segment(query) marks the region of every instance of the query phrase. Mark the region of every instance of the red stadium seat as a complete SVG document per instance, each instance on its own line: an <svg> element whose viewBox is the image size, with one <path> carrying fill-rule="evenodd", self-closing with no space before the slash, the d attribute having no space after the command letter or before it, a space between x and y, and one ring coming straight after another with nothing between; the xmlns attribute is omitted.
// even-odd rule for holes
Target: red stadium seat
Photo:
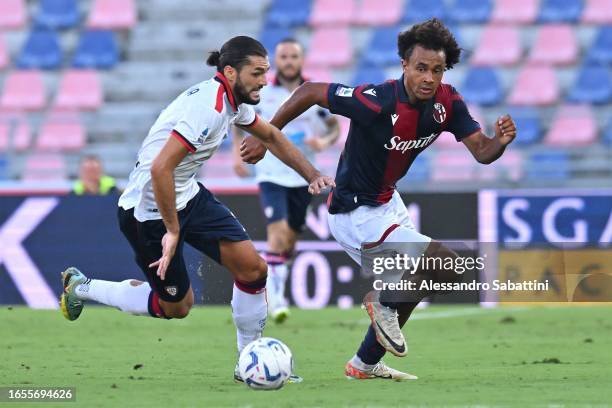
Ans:
<svg viewBox="0 0 612 408"><path fill-rule="evenodd" d="M306 80L317 82L333 82L332 72L328 69L319 67L312 67L306 66L303 71L303 75Z"/></svg>
<svg viewBox="0 0 612 408"><path fill-rule="evenodd" d="M25 4L25 0L0 0L0 29L17 29L21 28L25 25L27 17Z"/></svg>
<svg viewBox="0 0 612 408"><path fill-rule="evenodd" d="M330 26L347 25L353 21L356 9L355 0L315 0L313 6L309 22L310 25L315 27L322 26Z"/></svg>
<svg viewBox="0 0 612 408"><path fill-rule="evenodd" d="M402 16L402 1L398 0L364 0L354 16L353 23L374 26L388 26L398 24Z"/></svg>
<svg viewBox="0 0 612 408"><path fill-rule="evenodd" d="M55 107L59 109L80 109L93 110L97 109L102 105L103 99L102 85L97 71L93 70L67 70L64 74L61 80L55 102Z"/></svg>
<svg viewBox="0 0 612 408"><path fill-rule="evenodd" d="M86 131L77 116L69 115L65 115L51 114L42 125L39 134L36 147L39 151L79 151L85 146L86 140Z"/></svg>
<svg viewBox="0 0 612 408"><path fill-rule="evenodd" d="M463 151L455 150L438 151L433 158L433 162L431 168L431 177L432 181L451 182L463 181L468 182L473 182L476 176L475 167L476 162L472 156L467 150Z"/></svg>
<svg viewBox="0 0 612 408"><path fill-rule="evenodd" d="M26 160L23 172L22 180L64 180L67 178L66 165L64 157L60 155L52 154L31 154Z"/></svg>
<svg viewBox="0 0 612 408"><path fill-rule="evenodd" d="M582 22L592 24L612 24L612 1L608 0L586 0L586 6L583 12L582 17Z"/></svg>
<svg viewBox="0 0 612 408"><path fill-rule="evenodd" d="M519 73L511 93L508 99L508 103L515 105L549 105L555 103L559 97L559 86L553 69L548 66L525 66Z"/></svg>
<svg viewBox="0 0 612 408"><path fill-rule="evenodd" d="M539 2L536 0L496 0L491 21L494 23L531 24L536 20L539 8Z"/></svg>
<svg viewBox="0 0 612 408"><path fill-rule="evenodd" d="M502 156L497 160L496 160L492 166L484 166L480 169L484 170L490 168L494 168L496 171L498 179L516 182L522 178L524 173L523 168L523 158L520 150L510 148L505 150Z"/></svg>
<svg viewBox="0 0 612 408"><path fill-rule="evenodd" d="M137 14L135 0L94 0L87 23L87 28L102 29L128 29L134 27L137 21Z"/></svg>
<svg viewBox="0 0 612 408"><path fill-rule="evenodd" d="M352 46L348 27L341 27L337 28L320 28L315 30L312 36L306 61L307 66L328 67L336 67L348 65L352 59Z"/></svg>
<svg viewBox="0 0 612 408"><path fill-rule="evenodd" d="M480 41L471 60L472 65L509 65L516 64L520 60L522 52L518 29L512 26L498 26L488 25L483 30L480 37Z"/></svg>
<svg viewBox="0 0 612 408"><path fill-rule="evenodd" d="M2 69L8 66L9 62L9 52L8 52L4 38L4 37L0 32L0 69Z"/></svg>
<svg viewBox="0 0 612 408"><path fill-rule="evenodd" d="M31 140L31 129L26 117L21 114L7 114L3 115L0 115L0 152L6 151L12 149L19 152L25 151L30 146Z"/></svg>
<svg viewBox="0 0 612 408"><path fill-rule="evenodd" d="M552 24L550 25L543 25L538 32L529 56L529 61L531 62L558 65L564 65L573 64L577 61L579 50L572 26L564 24Z"/></svg>
<svg viewBox="0 0 612 408"><path fill-rule="evenodd" d="M9 74L5 80L3 93L0 99L0 108L7 110L40 110L45 106L46 100L46 93L42 75L40 71L34 70L26 71L15 71Z"/></svg>
<svg viewBox="0 0 612 408"><path fill-rule="evenodd" d="M544 139L544 143L549 145L556 146L572 147L589 145L596 142L597 134L597 126L590 106L586 105L567 105L558 109L549 130Z"/></svg>

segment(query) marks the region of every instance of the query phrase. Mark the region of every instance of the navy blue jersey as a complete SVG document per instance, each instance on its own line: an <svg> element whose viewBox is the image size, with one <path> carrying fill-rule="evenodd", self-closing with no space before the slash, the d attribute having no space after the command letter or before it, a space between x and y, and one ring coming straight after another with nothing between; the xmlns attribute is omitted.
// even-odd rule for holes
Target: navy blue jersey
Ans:
<svg viewBox="0 0 612 408"><path fill-rule="evenodd" d="M480 129L480 125L473 119L459 93L451 85L441 84L434 97L429 100L411 104L404 87L402 78L377 85L364 85L354 88L339 84L331 84L328 90L328 99L330 112L342 115L351 119L349 134L339 161L336 176L336 187L331 191L328 203L330 214L348 212L362 205L379 206L389 201L395 189L396 182L405 175L418 154L433 143L444 130L453 133L458 142Z"/></svg>

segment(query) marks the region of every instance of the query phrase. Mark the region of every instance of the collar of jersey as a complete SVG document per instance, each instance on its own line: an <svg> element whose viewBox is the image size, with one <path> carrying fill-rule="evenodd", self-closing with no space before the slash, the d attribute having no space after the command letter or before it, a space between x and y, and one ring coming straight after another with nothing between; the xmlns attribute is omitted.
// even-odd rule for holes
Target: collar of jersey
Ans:
<svg viewBox="0 0 612 408"><path fill-rule="evenodd" d="M230 104L234 111L238 110L233 93L232 92L231 88L227 79L222 73L218 72L217 71L214 78L217 82L221 83L228 97Z"/></svg>

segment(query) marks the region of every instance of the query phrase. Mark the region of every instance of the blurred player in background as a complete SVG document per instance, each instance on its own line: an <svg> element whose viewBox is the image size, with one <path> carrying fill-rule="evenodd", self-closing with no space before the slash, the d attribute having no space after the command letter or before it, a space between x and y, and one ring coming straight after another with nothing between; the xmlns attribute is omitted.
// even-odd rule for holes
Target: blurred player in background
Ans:
<svg viewBox="0 0 612 408"><path fill-rule="evenodd" d="M79 165L79 179L73 184L72 194L77 196L90 195L102 195L115 194L119 192L116 186L116 182L114 178L104 174L103 166L99 157L95 155L87 155L82 158Z"/></svg>
<svg viewBox="0 0 612 408"><path fill-rule="evenodd" d="M450 131L457 140L463 143L478 162L488 164L501 157L506 147L516 136L516 126L507 114L494 123L495 135L491 138L484 135L479 124L473 119L461 97L452 86L441 83L444 71L458 63L461 51L452 35L442 22L433 18L399 34L398 47L403 73L402 78L377 85L349 86L325 83L305 83L283 104L271 122L282 129L286 124L315 104L351 119L351 127L338 167L336 177L337 187L331 191L328 201L330 230L349 255L360 265L364 259L387 255L383 243L403 243L403 252L412 257L455 258L456 254L432 239L417 232L409 218L407 210L395 188L396 182L405 175L417 155L434 142L443 131ZM384 378L404 380L417 377L388 367L381 360L386 350L397 356L406 356L407 346L401 329L418 303L432 292L398 293L384 291L367 293L364 302L372 323L358 351L345 367L345 375L351 379ZM418 283L425 279L443 283L457 282L462 277L452 270L417 270L403 276L400 270L394 280L405 279ZM248 162L256 161L260 153L254 148L254 158L245 150L242 158Z"/></svg>
<svg viewBox="0 0 612 408"><path fill-rule="evenodd" d="M147 315L158 318L185 318L195 301L182 253L184 241L227 268L234 277L232 312L237 331L238 350L260 337L267 320L266 289L267 265L257 253L244 228L227 207L218 201L213 194L196 181L195 177L203 163L212 156L226 136L231 124L240 126L260 139L267 148L310 182L309 191L314 194L334 182L328 177L322 176L284 136L279 130L257 116L252 106L260 102L260 89L266 85L266 76L269 66L266 49L251 37L239 36L228 40L220 50L211 53L206 63L218 69L214 77L193 86L177 97L160 115L142 144L136 165L130 176L127 188L119 200L119 222L121 230L134 250L137 263L148 281L129 280L114 282L88 278L74 267L62 272L64 292L61 296L61 309L66 319L75 320L81 314L85 300L93 300L135 315Z"/></svg>
<svg viewBox="0 0 612 408"><path fill-rule="evenodd" d="M308 185L301 176L273 155L267 155L255 164L256 180L259 185L261 206L267 221L267 239L268 249L264 256L268 266L267 296L270 315L275 322L282 323L289 315L288 303L284 295L289 268L288 264L292 257L298 235L302 231L305 224L306 212L312 197L308 192ZM257 109L263 118L270 119L282 104L296 88L305 82L302 73L304 58L303 48L295 39L287 38L279 42L275 50L275 59L276 75L271 85L263 89L261 93L262 100ZM314 162L314 154L332 145L339 137L339 125L337 119L326 109L314 105L284 128L284 133L295 146L299 148L310 162ZM242 177L250 175L240 156L240 147L244 134L239 128L235 128L233 147L236 173Z"/></svg>

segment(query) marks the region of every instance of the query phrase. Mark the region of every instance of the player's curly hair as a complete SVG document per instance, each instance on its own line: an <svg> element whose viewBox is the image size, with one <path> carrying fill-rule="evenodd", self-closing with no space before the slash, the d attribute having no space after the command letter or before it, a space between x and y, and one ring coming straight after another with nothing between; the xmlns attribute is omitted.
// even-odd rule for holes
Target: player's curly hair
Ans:
<svg viewBox="0 0 612 408"><path fill-rule="evenodd" d="M450 69L459 61L461 50L456 41L453 35L443 22L436 18L433 18L424 22L414 25L408 30L401 32L398 36L398 53L401 58L407 60L409 59L415 46L419 45L427 49L438 51L443 50L446 56L446 69Z"/></svg>
<svg viewBox="0 0 612 408"><path fill-rule="evenodd" d="M219 51L214 51L210 52L207 61L207 65L216 67L218 72L222 72L224 67L228 65L239 71L243 66L249 62L248 57L255 56L267 57L267 52L264 46L257 40L247 36L236 36L225 42Z"/></svg>

